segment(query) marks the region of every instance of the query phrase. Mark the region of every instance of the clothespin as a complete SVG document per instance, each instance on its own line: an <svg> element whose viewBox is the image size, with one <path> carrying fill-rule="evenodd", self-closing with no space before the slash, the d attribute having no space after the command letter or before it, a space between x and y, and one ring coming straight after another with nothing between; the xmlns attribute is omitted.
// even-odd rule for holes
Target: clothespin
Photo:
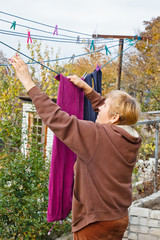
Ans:
<svg viewBox="0 0 160 240"><path fill-rule="evenodd" d="M44 65L44 63L42 59L41 58L40 63ZM43 70L44 68L45 67L41 65L41 69Z"/></svg>
<svg viewBox="0 0 160 240"><path fill-rule="evenodd" d="M83 81L85 79L88 73L86 71L81 78Z"/></svg>
<svg viewBox="0 0 160 240"><path fill-rule="evenodd" d="M111 54L111 53L105 44L106 55L108 55L108 53Z"/></svg>
<svg viewBox="0 0 160 240"><path fill-rule="evenodd" d="M57 26L56 24L55 29L53 33L54 36L55 34L58 35L58 24Z"/></svg>
<svg viewBox="0 0 160 240"><path fill-rule="evenodd" d="M90 51L93 47L93 50L95 50L94 41L93 39L90 46Z"/></svg>
<svg viewBox="0 0 160 240"><path fill-rule="evenodd" d="M89 47L91 43L89 38L87 42L88 47Z"/></svg>
<svg viewBox="0 0 160 240"><path fill-rule="evenodd" d="M32 44L32 42L31 35L29 30L28 29L28 34L27 43L29 43L29 39Z"/></svg>
<svg viewBox="0 0 160 240"><path fill-rule="evenodd" d="M96 71L98 72L100 70L101 66L100 64L100 67L97 63Z"/></svg>
<svg viewBox="0 0 160 240"><path fill-rule="evenodd" d="M130 46L132 46L134 44L133 39L128 39L129 45Z"/></svg>
<svg viewBox="0 0 160 240"><path fill-rule="evenodd" d="M9 60L10 61L13 63L13 61L10 57Z"/></svg>
<svg viewBox="0 0 160 240"><path fill-rule="evenodd" d="M73 54L70 60L69 61L69 62L72 61L72 65L73 64L75 56L75 54Z"/></svg>
<svg viewBox="0 0 160 240"><path fill-rule="evenodd" d="M80 43L80 36L78 34L77 39L77 43L76 41L77 44Z"/></svg>
<svg viewBox="0 0 160 240"><path fill-rule="evenodd" d="M8 65L10 64L7 64L6 69L8 75L11 75L11 78L13 76L13 72L10 66ZM12 59L8 59L12 62L13 62ZM10 74L9 72L10 70Z"/></svg>
<svg viewBox="0 0 160 240"><path fill-rule="evenodd" d="M86 41L85 39L84 39L82 39L82 43L84 43L85 45Z"/></svg>
<svg viewBox="0 0 160 240"><path fill-rule="evenodd" d="M146 43L148 48L148 37L147 39L147 42Z"/></svg>
<svg viewBox="0 0 160 240"><path fill-rule="evenodd" d="M135 34L134 39L135 41L137 36L137 40L141 40L142 38L140 36L136 35Z"/></svg>
<svg viewBox="0 0 160 240"><path fill-rule="evenodd" d="M16 21L13 21L13 22L10 28L11 30L13 28L14 31L16 26Z"/></svg>

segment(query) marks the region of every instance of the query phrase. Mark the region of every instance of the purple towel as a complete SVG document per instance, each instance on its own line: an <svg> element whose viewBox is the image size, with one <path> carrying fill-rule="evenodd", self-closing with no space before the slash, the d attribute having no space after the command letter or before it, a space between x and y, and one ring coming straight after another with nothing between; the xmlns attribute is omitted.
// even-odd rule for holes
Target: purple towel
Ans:
<svg viewBox="0 0 160 240"><path fill-rule="evenodd" d="M47 218L47 222L52 222L65 219L68 215L71 210L72 204L73 185L74 177L73 167L76 160L76 155L62 142L55 136L54 136L52 152L51 167L50 166L49 189L49 196ZM83 119L83 112L84 94L82 90L78 88L65 77L61 74L54 77L60 81L58 93L57 103L63 111L65 111L70 115L76 115L78 119Z"/></svg>

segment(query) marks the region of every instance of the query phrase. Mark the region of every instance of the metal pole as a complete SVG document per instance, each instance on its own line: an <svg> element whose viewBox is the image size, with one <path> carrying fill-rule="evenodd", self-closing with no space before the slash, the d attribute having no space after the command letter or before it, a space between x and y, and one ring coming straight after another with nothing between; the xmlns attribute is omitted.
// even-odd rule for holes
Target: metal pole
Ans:
<svg viewBox="0 0 160 240"><path fill-rule="evenodd" d="M119 48L118 55L119 53L118 59L117 74L116 85L116 89L120 90L121 81L121 77L122 65L123 51L124 39L119 39Z"/></svg>
<svg viewBox="0 0 160 240"><path fill-rule="evenodd" d="M138 40L150 40L153 38L149 37L137 36L138 35L134 36L132 36L128 35L130 36L126 35L106 35L98 34L94 34L93 33L92 38L111 38L126 39L130 39L134 40L132 39L136 40L140 39Z"/></svg>
<svg viewBox="0 0 160 240"><path fill-rule="evenodd" d="M158 147L159 133L159 124L157 121L155 127L156 128L156 132L155 147L155 166L154 181L154 192L157 192L157 180L158 166Z"/></svg>

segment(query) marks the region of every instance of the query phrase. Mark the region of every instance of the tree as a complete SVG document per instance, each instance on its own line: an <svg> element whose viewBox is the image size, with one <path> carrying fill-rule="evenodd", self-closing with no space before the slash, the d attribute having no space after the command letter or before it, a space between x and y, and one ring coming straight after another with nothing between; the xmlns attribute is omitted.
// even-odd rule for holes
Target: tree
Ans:
<svg viewBox="0 0 160 240"><path fill-rule="evenodd" d="M139 41L136 45L136 50L132 55L128 55L128 58L123 69L124 70L123 81L123 87L128 91L134 93L139 99L142 105L142 111L153 110L159 110L160 106L160 77L159 79L160 73L160 69L159 65L160 59L160 50L159 46L160 38L160 17L155 18L150 21L144 21L145 31L139 35L143 36L152 38L147 41Z"/></svg>
<svg viewBox="0 0 160 240"><path fill-rule="evenodd" d="M48 198L48 183L50 166L49 165L50 161L45 158L43 152L40 153L38 143L34 140L35 138L36 132L32 133L32 144L29 144L28 153L25 157L21 151L21 146L23 143L21 138L22 134L22 130L21 126L22 120L22 104L18 97L24 93L24 90L21 84L14 74L11 74L11 71L6 71L6 67L0 67L0 74L1 78L0 85L0 138L3 142L3 146L1 143L0 156L0 210L0 236L4 239L26 239L48 239L47 233L53 224L47 222L46 217ZM39 81L39 86L51 95L54 88L55 94L56 96L56 91L53 84L52 86L52 81L48 82L45 80L52 77L52 73L49 73L42 68L40 71L40 76L44 84ZM70 229L70 222L67 218L61 225L56 224L52 232L58 236ZM37 82L36 72L32 66L32 75ZM40 47L41 46L37 46L37 52ZM3 60L2 63L6 63Z"/></svg>

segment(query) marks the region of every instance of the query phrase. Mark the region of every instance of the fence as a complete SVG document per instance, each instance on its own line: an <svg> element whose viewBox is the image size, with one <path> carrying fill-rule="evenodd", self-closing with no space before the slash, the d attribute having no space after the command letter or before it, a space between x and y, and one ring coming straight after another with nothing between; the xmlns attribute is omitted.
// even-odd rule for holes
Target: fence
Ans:
<svg viewBox="0 0 160 240"><path fill-rule="evenodd" d="M158 173L158 148L159 134L159 130L160 118L157 117L157 118L153 120L149 120L137 121L139 122L135 125L143 125L145 124L154 126L156 130L155 137L155 155L154 170L154 192L158 191L157 190L157 179L158 175L157 177ZM153 112L147 112L150 113L155 114L160 113L160 111L157 111Z"/></svg>

